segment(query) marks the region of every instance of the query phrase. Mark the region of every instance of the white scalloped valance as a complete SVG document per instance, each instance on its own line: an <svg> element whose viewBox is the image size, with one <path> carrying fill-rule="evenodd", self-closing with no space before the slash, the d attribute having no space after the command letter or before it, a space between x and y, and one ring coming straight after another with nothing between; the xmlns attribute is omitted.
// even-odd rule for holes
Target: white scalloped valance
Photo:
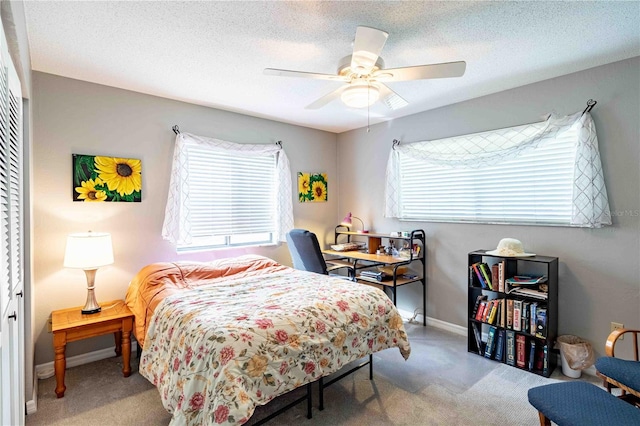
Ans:
<svg viewBox="0 0 640 426"><path fill-rule="evenodd" d="M573 176L571 216L564 225L595 228L611 224L611 219L599 152L595 127L591 114L578 112L572 115L561 117L550 114L546 121L519 126L437 140L395 145L391 151L387 166L385 196L385 216L403 219L407 218L403 211L402 196L401 161L403 157L415 160L424 168L435 169L458 169L495 170L496 166L531 155L533 151L542 153L545 147L551 144L571 130L573 157ZM526 172L526 167L518 172Z"/></svg>
<svg viewBox="0 0 640 426"><path fill-rule="evenodd" d="M181 132L176 137L171 178L162 233L163 238L179 246L190 244L192 239L191 226L192 225L190 191L187 178L189 171L189 146L195 146L211 151L225 153L236 156L249 157L275 157L276 167L273 185L275 192L275 216L277 220L276 234L279 241L286 241L286 233L293 228L292 187L289 161L281 146L274 144L240 144Z"/></svg>

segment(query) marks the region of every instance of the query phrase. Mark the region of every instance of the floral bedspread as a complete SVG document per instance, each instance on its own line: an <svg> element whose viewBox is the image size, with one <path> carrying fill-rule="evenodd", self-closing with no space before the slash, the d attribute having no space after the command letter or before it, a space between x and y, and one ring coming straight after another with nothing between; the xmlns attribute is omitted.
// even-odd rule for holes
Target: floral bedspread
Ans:
<svg viewBox="0 0 640 426"><path fill-rule="evenodd" d="M405 360L409 356L410 348L402 320L392 302L381 290L332 277L291 269L266 275L227 281L222 285L205 286L168 297L157 307L147 333L145 347L140 363L140 373L158 387L164 407L173 415L171 424L244 424L251 416L256 406L265 404L277 396L336 371L348 363L380 350L397 346Z"/></svg>

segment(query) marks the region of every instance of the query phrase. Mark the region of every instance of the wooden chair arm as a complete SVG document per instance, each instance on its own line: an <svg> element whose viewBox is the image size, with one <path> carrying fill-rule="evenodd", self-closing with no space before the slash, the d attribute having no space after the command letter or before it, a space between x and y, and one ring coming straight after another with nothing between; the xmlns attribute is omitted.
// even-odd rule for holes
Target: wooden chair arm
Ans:
<svg viewBox="0 0 640 426"><path fill-rule="evenodd" d="M617 329L612 331L608 337L605 346L605 352L607 356L614 357L615 345L618 339L623 335L630 332L633 336L634 359L637 361L639 360L638 345L638 337L640 333L640 330L628 329Z"/></svg>

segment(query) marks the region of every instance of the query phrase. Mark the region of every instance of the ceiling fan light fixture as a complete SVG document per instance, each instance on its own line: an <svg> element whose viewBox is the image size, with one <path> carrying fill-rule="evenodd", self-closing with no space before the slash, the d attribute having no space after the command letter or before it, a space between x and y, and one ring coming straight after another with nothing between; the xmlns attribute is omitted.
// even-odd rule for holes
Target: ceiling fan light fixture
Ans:
<svg viewBox="0 0 640 426"><path fill-rule="evenodd" d="M362 83L353 83L343 91L341 95L341 99L347 106L355 108L363 108L371 105L377 101L379 97L379 91L378 87L372 84Z"/></svg>

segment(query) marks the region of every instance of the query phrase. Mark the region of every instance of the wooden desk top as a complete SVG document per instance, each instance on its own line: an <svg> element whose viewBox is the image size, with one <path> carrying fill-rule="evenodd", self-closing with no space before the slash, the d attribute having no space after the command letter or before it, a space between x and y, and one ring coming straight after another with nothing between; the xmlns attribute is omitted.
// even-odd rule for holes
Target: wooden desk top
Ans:
<svg viewBox="0 0 640 426"><path fill-rule="evenodd" d="M323 254L359 260L374 262L393 265L393 264L404 263L409 261L411 259L407 258L396 257L389 255L385 255L371 254L359 251L338 251L327 249L329 250L322 250Z"/></svg>
<svg viewBox="0 0 640 426"><path fill-rule="evenodd" d="M132 316L131 312L125 304L123 300L116 300L112 301L100 303L102 309L99 313L91 314L81 314L82 306L71 308L53 311L51 317L51 331L54 332L111 320L120 319Z"/></svg>

